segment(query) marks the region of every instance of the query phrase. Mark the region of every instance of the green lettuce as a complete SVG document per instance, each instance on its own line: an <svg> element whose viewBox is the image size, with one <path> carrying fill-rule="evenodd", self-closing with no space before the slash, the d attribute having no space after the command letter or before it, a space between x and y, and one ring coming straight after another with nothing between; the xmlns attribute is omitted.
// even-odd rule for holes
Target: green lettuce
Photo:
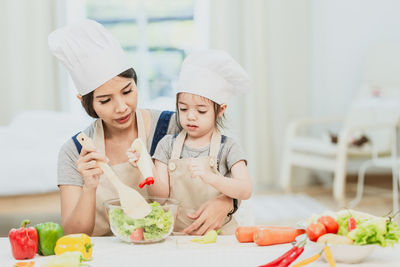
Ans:
<svg viewBox="0 0 400 267"><path fill-rule="evenodd" d="M145 217L140 219L133 219L124 214L123 210L120 208L112 208L109 212L110 223L114 231L117 231L118 235L125 239L129 239L129 238L133 231L139 228L143 228L144 232L144 240L152 240L161 238L168 233L172 226L173 221L173 217L170 211L165 212L158 202L154 202L150 204L152 209L151 213Z"/></svg>
<svg viewBox="0 0 400 267"><path fill-rule="evenodd" d="M379 245L383 247L392 246L398 242L400 238L400 227L394 221L389 218L381 217L377 217L372 215L351 210L343 210L338 212L336 219L339 225L338 235L346 236L352 239L356 245L360 245L375 244ZM350 232L348 230L348 218L353 217L356 221L356 228Z"/></svg>
<svg viewBox="0 0 400 267"><path fill-rule="evenodd" d="M383 247L392 246L398 242L400 237L400 228L396 223L391 220L387 219L383 217L378 217L373 219L363 222L357 225L357 228L350 232L347 236L352 239L353 239L355 244L360 245L373 244L377 244Z"/></svg>

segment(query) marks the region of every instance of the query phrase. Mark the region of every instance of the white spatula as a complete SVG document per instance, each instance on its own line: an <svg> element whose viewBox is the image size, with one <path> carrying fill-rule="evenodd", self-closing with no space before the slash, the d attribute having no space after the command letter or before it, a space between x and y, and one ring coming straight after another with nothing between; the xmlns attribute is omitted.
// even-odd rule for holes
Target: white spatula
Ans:
<svg viewBox="0 0 400 267"><path fill-rule="evenodd" d="M114 186L118 192L122 209L126 215L134 219L143 218L151 212L151 208L141 194L134 189L124 184L118 177L108 164L104 162L98 161L97 164L103 171L106 176L111 182ZM77 135L78 142L83 146L88 145L95 147L93 141L87 136L83 133Z"/></svg>

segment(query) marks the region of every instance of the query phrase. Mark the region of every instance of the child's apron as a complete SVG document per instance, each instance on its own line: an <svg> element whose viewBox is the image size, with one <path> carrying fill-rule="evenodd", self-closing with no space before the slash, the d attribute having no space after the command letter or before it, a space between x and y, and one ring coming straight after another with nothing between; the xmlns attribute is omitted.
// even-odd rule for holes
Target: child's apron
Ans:
<svg viewBox="0 0 400 267"><path fill-rule="evenodd" d="M189 164L190 158L180 158L187 132L183 130L176 138L172 151L171 158L168 162L168 166L170 187L170 198L180 201L180 204L175 224L174 232L180 232L187 227L192 224L193 220L186 216L187 213L193 213L199 209L202 204L211 199L215 198L221 194L218 190L202 181L202 179L198 177L194 178L191 177L190 166ZM218 131L214 131L211 141L209 155L210 156L195 158L203 164L205 168L209 168L213 173L218 173L217 166L217 157L220 149L221 141L221 135ZM222 234L234 234L237 224L235 220L228 217L222 229Z"/></svg>
<svg viewBox="0 0 400 267"><path fill-rule="evenodd" d="M109 222L104 204L104 201L119 197L115 188L108 178L103 174L100 178L99 184L96 191L96 208L95 225L93 233L93 236L111 235L112 234L110 229ZM123 183L131 187L136 190L141 194L146 197L148 194L146 189L140 189L138 185L142 179L142 176L137 167L132 166L129 162L123 163L111 166L111 167ZM95 146L101 153L105 154L104 134L102 120L99 119L95 122L94 141ZM144 122L141 112L137 109L136 114L136 121L138 129L138 137L141 138L144 143L147 144Z"/></svg>

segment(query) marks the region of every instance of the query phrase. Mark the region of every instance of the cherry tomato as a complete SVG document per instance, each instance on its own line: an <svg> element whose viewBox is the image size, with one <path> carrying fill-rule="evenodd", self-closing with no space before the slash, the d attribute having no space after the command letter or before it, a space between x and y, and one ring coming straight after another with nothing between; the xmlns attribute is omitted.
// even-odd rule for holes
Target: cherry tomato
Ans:
<svg viewBox="0 0 400 267"><path fill-rule="evenodd" d="M318 220L318 222L322 223L325 226L326 230L327 233L331 233L336 234L338 231L339 226L335 219L330 216L321 216Z"/></svg>
<svg viewBox="0 0 400 267"><path fill-rule="evenodd" d="M356 222L355 218L351 217L348 219L348 230L349 232L355 229L356 229Z"/></svg>
<svg viewBox="0 0 400 267"><path fill-rule="evenodd" d="M144 232L143 228L136 228L138 229L134 230L130 236L130 239L133 241L139 241L144 239L144 237L143 232Z"/></svg>
<svg viewBox="0 0 400 267"><path fill-rule="evenodd" d="M321 236L327 233L325 226L322 223L318 222L309 225L306 230L306 233L308 237L310 240L315 242Z"/></svg>

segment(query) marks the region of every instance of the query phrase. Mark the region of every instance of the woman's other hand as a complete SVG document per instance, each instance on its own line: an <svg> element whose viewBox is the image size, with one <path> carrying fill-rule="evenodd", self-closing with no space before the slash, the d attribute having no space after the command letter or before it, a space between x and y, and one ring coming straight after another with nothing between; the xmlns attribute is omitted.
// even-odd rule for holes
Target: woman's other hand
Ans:
<svg viewBox="0 0 400 267"><path fill-rule="evenodd" d="M216 198L210 200L206 202L193 214L188 214L188 217L196 221L182 231L186 234L193 235L203 235L207 232L211 230L218 229L222 227L226 221L227 215L233 208L233 200L225 195L221 195Z"/></svg>
<svg viewBox="0 0 400 267"><path fill-rule="evenodd" d="M107 158L96 150L96 148L89 146L83 146L77 163L77 168L84 180L84 187L91 189L96 189L98 185L100 177L103 173L102 169L98 166L97 161L108 162Z"/></svg>
<svg viewBox="0 0 400 267"><path fill-rule="evenodd" d="M140 153L133 148L129 148L126 153L126 154L128 158L128 162L134 166L135 167L137 167L137 162L140 158Z"/></svg>

